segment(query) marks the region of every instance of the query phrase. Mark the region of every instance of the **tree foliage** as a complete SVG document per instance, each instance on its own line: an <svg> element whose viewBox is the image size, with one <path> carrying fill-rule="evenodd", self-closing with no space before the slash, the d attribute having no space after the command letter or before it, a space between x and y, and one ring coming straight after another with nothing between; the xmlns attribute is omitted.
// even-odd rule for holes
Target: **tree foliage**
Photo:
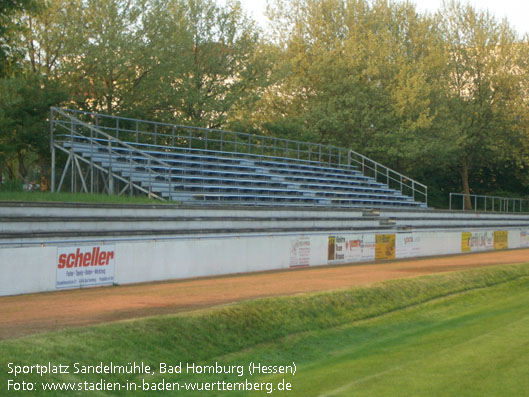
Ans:
<svg viewBox="0 0 529 397"><path fill-rule="evenodd" d="M225 124L231 109L251 101L257 89L264 84L267 66L259 52L260 33L254 22L247 17L238 2L229 2L224 8L212 0L172 0L157 2L150 17L159 27L163 41L156 51L158 62L156 70L144 84L144 92L150 97L142 103L150 104L149 113L161 113L163 118L172 118L189 124L212 127L219 127Z"/></svg>
<svg viewBox="0 0 529 397"><path fill-rule="evenodd" d="M0 145L0 164L7 172L10 179L25 179L32 164L37 164L46 172L49 167L50 147L47 118L50 107L64 100L66 95L57 82L43 79L40 75L29 74L13 78L0 80L0 90L3 94L0 100Z"/></svg>
<svg viewBox="0 0 529 397"><path fill-rule="evenodd" d="M326 0L312 1L277 2L270 11L271 17L289 28L278 31L276 41L285 43L282 52L284 76L280 83L271 87L269 94L263 100L263 105L271 109L282 108L284 115L298 119L318 141L352 148L385 160L415 158L418 154L415 145L408 145L408 141L431 128L434 115L431 103L439 88L435 80L441 66L439 42L427 18L421 18L411 5L381 1L374 2ZM275 112L270 111L267 122L273 123ZM401 141L401 145L394 145L395 140ZM402 145L409 146L403 151Z"/></svg>
<svg viewBox="0 0 529 397"><path fill-rule="evenodd" d="M453 175L446 184L468 193L503 189L501 177L506 169L520 177L526 164L527 123L523 123L527 113L527 92L522 70L528 70L519 51L527 48L527 40L518 40L515 33L505 21L499 22L488 13L450 1L434 16L419 14L412 4L381 0L301 0L289 1L277 0L269 6L269 15L275 28L273 34L282 62L277 68L279 77L262 98L260 106L269 110L256 112L251 116L257 121L277 129L290 125L284 132L295 131L290 124L295 121L312 139L354 149L411 174L428 178L428 172L441 172Z"/></svg>
<svg viewBox="0 0 529 397"><path fill-rule="evenodd" d="M351 148L432 185L433 196L443 197L448 191L525 193L529 191L529 37L519 38L506 21L499 21L487 12L450 0L434 15L420 14L412 3L389 0L269 0L270 31L264 33L243 10L239 1L185 0L0 0L0 168L18 177L26 175L28 165L35 161L45 170L47 143L46 106L62 104L86 110L210 127L231 128Z"/></svg>
<svg viewBox="0 0 529 397"><path fill-rule="evenodd" d="M36 0L0 0L0 78L14 73L15 69L23 54L15 44L17 35L22 30L16 18L24 13L31 14L36 12L41 8Z"/></svg>
<svg viewBox="0 0 529 397"><path fill-rule="evenodd" d="M522 77L519 73L515 33L506 22L497 22L487 11L477 11L470 7L452 1L445 4L438 16L444 43L446 47L447 68L444 78L446 85L445 128L441 136L449 155L458 168L464 193L470 194L469 173L479 171L495 162L501 164L511 162L519 167L523 162L519 150L523 136L517 127L518 119L515 109L517 100L521 97ZM468 196L466 207L471 207Z"/></svg>

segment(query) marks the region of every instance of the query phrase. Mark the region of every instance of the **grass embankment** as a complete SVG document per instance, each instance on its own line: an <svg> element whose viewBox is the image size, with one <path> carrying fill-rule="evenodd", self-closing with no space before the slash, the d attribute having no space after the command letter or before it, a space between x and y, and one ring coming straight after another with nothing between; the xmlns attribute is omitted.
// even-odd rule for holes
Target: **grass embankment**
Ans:
<svg viewBox="0 0 529 397"><path fill-rule="evenodd" d="M175 381L233 381L270 382L275 386L282 378L293 385L291 395L480 395L524 395L529 389L529 343L529 264L495 267L385 282L367 288L251 301L204 311L125 322L34 336L0 342L0 386L5 392L8 379L14 378L7 374L8 362L19 364L54 363L72 365L75 361L83 364L143 362L156 369L154 375L33 375L24 375L16 379L33 382L39 390L43 381L79 382L104 380L123 383L131 380L141 385L143 377L148 382ZM174 365L180 362L209 363L244 365L244 376L228 375L164 375L157 373L160 361ZM248 364L253 361L273 365L296 363L296 375L248 375ZM189 395L247 395L247 392L190 392ZM113 392L84 393L90 395L132 395ZM33 394L52 395L56 393L41 392Z"/></svg>
<svg viewBox="0 0 529 397"><path fill-rule="evenodd" d="M123 195L123 196L100 194L72 193L29 192L12 192L0 191L0 203L3 201L41 202L53 202L76 203L96 203L119 204L178 204L175 202L162 201L146 197L140 197Z"/></svg>

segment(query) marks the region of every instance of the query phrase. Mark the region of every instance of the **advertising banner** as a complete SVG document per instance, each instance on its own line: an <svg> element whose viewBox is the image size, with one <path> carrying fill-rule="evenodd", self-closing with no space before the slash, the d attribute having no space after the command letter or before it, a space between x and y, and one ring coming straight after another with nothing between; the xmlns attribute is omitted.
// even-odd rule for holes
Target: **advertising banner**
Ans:
<svg viewBox="0 0 529 397"><path fill-rule="evenodd" d="M520 248L524 248L529 247L529 231L527 230L523 230L521 231L520 232Z"/></svg>
<svg viewBox="0 0 529 397"><path fill-rule="evenodd" d="M311 253L311 240L310 236L301 236L291 240L290 259L289 263L290 267L301 267L310 265Z"/></svg>
<svg viewBox="0 0 529 397"><path fill-rule="evenodd" d="M395 247L396 255L395 253L396 258L405 258L422 256L421 242L421 238L420 233L402 233L396 235L396 249Z"/></svg>
<svg viewBox="0 0 529 397"><path fill-rule="evenodd" d="M376 239L375 258L376 260L383 259L395 259L395 234L377 234Z"/></svg>
<svg viewBox="0 0 529 397"><path fill-rule="evenodd" d="M328 263L344 263L368 261L373 261L375 254L375 241L373 233L369 235L359 234L353 234L349 235L341 235L329 236L328 241Z"/></svg>
<svg viewBox="0 0 529 397"><path fill-rule="evenodd" d="M87 246L77 247L73 246L67 247L58 247L57 251L56 274L56 289L75 288L90 286L114 284L115 245L102 245L100 246Z"/></svg>
<svg viewBox="0 0 529 397"><path fill-rule="evenodd" d="M491 250L494 249L494 236L492 231L478 231L474 232L462 232L461 237L461 246L462 252L471 252Z"/></svg>
<svg viewBox="0 0 529 397"><path fill-rule="evenodd" d="M508 249L508 231L494 231L494 250L497 250Z"/></svg>
<svg viewBox="0 0 529 397"><path fill-rule="evenodd" d="M329 236L328 241L328 261L332 261L336 259L336 237L334 236Z"/></svg>

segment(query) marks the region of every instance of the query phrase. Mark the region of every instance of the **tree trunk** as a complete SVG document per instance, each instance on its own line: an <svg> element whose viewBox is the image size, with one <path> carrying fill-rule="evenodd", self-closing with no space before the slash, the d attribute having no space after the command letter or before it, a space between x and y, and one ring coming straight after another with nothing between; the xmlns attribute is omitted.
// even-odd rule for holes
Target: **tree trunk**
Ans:
<svg viewBox="0 0 529 397"><path fill-rule="evenodd" d="M20 178L24 182L27 175L27 170L24 163L24 157L20 151L17 153L18 163L18 170Z"/></svg>
<svg viewBox="0 0 529 397"><path fill-rule="evenodd" d="M41 174L41 178L40 183L41 191L48 191L49 187L49 182L48 177L50 170L48 166L48 162L46 158L42 156L39 157L39 162Z"/></svg>
<svg viewBox="0 0 529 397"><path fill-rule="evenodd" d="M461 175L463 188L464 198L464 209L467 210L472 210L472 205L470 195L469 179L468 174L468 163L465 161L463 161L461 171L460 170Z"/></svg>
<svg viewBox="0 0 529 397"><path fill-rule="evenodd" d="M8 173L8 180L15 180L15 175L14 171L12 167L8 165L6 165L6 169Z"/></svg>

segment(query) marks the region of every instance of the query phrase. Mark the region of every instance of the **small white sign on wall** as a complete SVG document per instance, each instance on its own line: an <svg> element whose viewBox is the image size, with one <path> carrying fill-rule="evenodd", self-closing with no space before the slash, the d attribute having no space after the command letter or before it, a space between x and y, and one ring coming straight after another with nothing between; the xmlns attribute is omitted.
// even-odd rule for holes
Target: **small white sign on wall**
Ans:
<svg viewBox="0 0 529 397"><path fill-rule="evenodd" d="M423 244L421 240L421 233L400 233L396 235L396 258L405 258L423 256Z"/></svg>
<svg viewBox="0 0 529 397"><path fill-rule="evenodd" d="M77 288L90 286L114 284L115 245L100 245L98 246L84 246L78 247L74 246L66 247L58 247L57 251L56 274L56 289Z"/></svg>
<svg viewBox="0 0 529 397"><path fill-rule="evenodd" d="M297 267L310 266L311 252L311 236L300 236L294 239L291 239L290 244L290 258L289 263L290 267Z"/></svg>
<svg viewBox="0 0 529 397"><path fill-rule="evenodd" d="M524 248L525 248L529 247L529 231L527 230L521 230L520 233L520 239L519 247Z"/></svg>

